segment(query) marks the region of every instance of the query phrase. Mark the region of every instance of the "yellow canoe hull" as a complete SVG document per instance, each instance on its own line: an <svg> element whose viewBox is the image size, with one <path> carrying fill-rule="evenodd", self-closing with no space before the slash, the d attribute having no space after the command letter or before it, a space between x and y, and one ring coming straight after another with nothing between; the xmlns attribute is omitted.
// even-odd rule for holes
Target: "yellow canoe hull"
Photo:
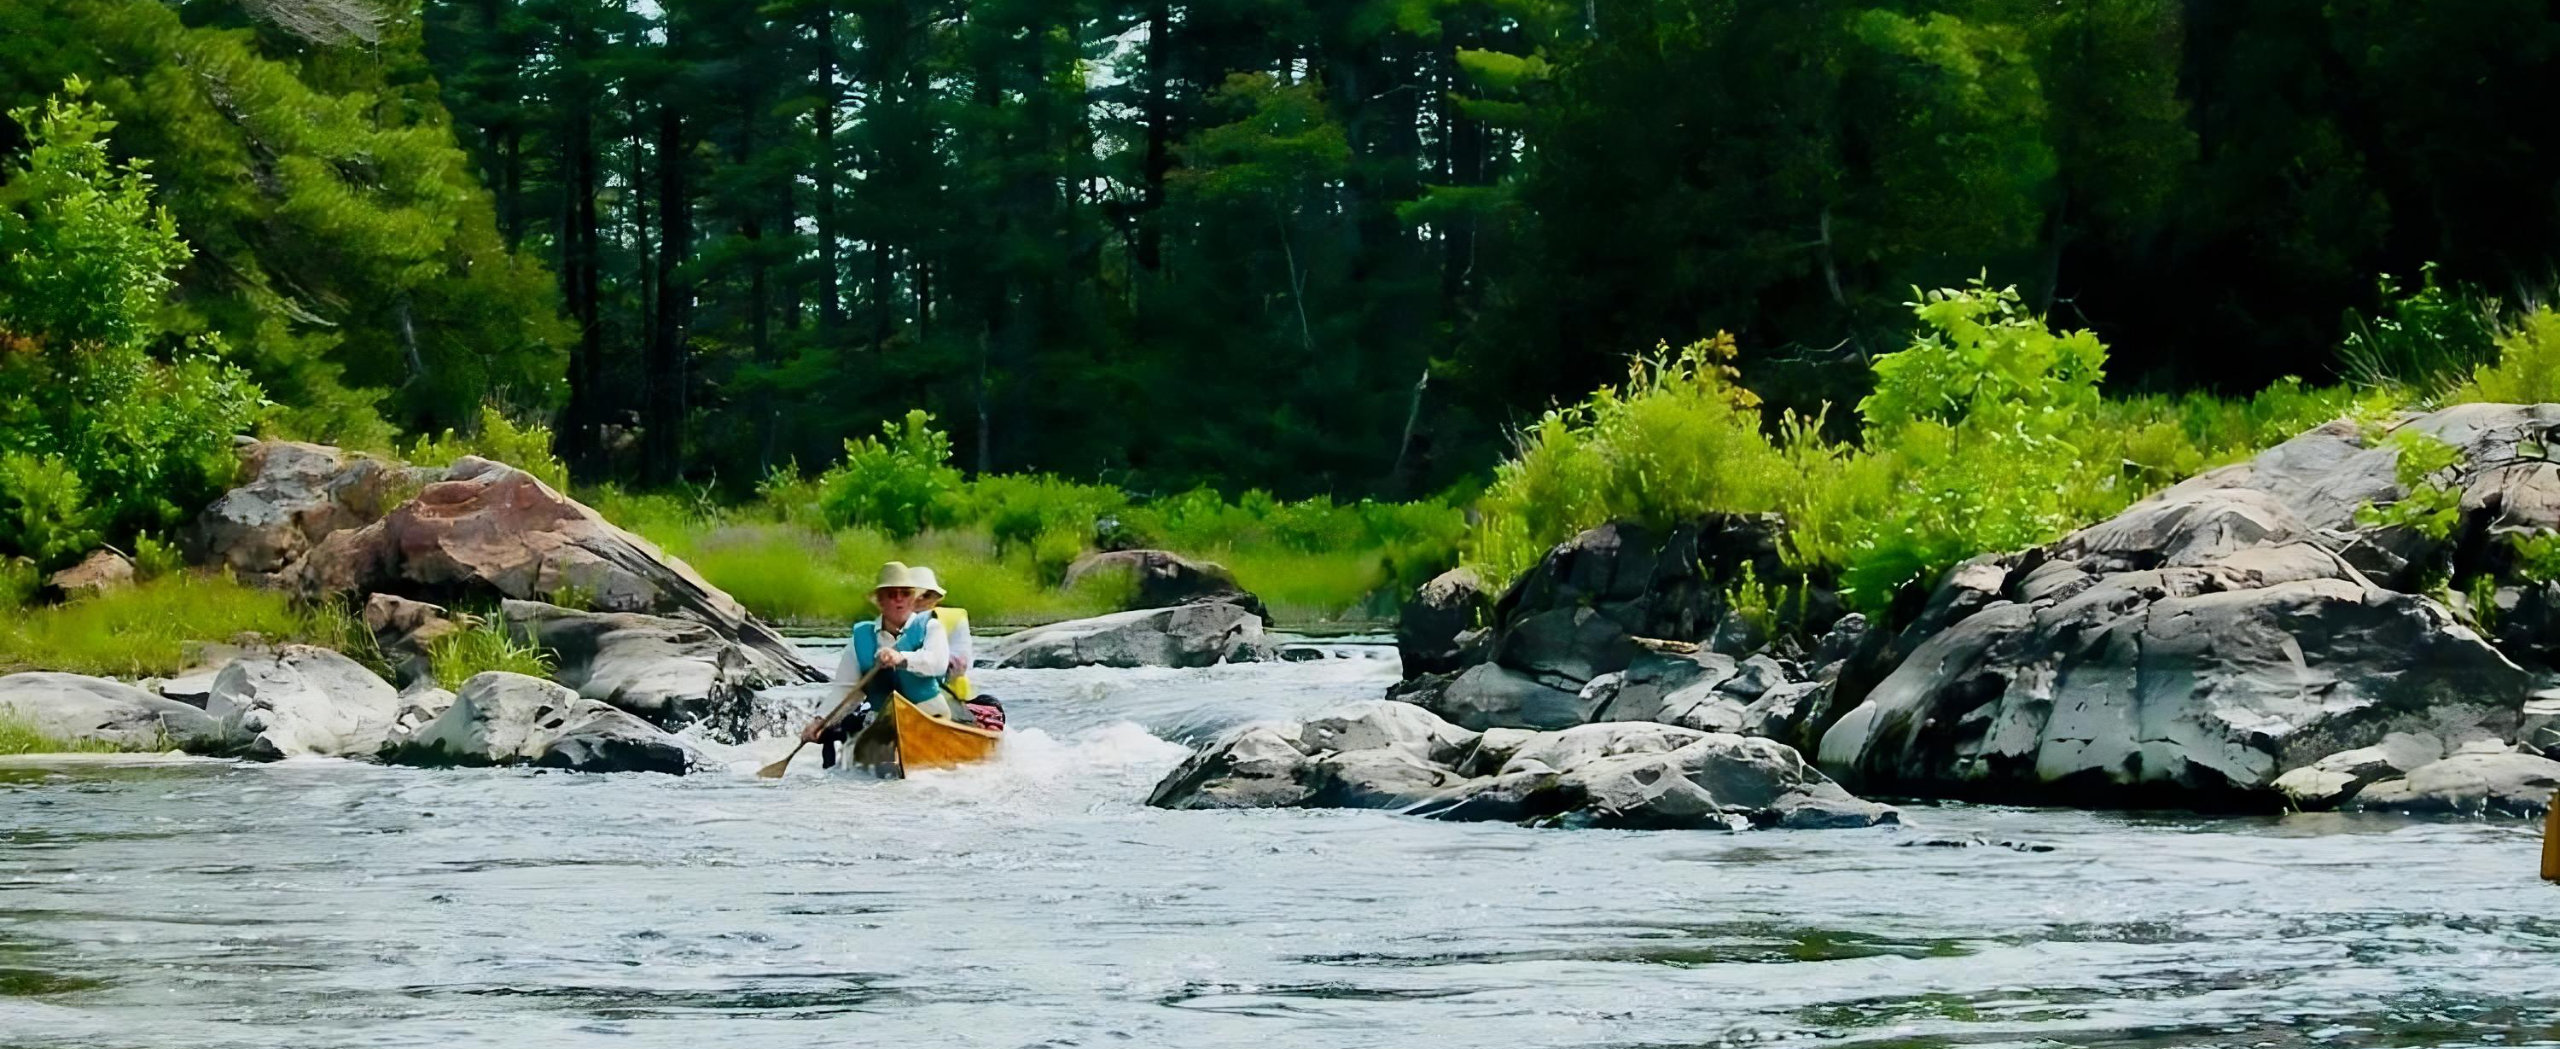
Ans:
<svg viewBox="0 0 2560 1049"><path fill-rule="evenodd" d="M1000 733L933 717L903 698L893 698L891 709L899 764L906 770L955 767L992 758L1001 738Z"/></svg>

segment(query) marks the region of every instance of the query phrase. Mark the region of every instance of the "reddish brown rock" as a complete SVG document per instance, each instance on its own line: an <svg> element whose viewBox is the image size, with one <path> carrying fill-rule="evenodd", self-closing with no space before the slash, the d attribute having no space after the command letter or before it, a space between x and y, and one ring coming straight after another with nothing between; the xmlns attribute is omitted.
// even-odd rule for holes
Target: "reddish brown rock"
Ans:
<svg viewBox="0 0 2560 1049"><path fill-rule="evenodd" d="M382 593L369 596L361 612L362 621L374 637L378 648L392 661L398 673L398 683L405 687L430 673L430 649L435 641L464 627L443 606Z"/></svg>
<svg viewBox="0 0 2560 1049"><path fill-rule="evenodd" d="M435 475L434 471L408 467L319 445L284 441L262 441L242 445L241 456L248 481L225 494L200 514L188 537L191 556L199 563L226 566L243 580L263 582L277 577L329 534L370 524L414 487Z"/></svg>
<svg viewBox="0 0 2560 1049"><path fill-rule="evenodd" d="M784 640L686 565L517 468L466 456L407 502L372 524L329 534L283 578L308 598L388 593L448 602L497 597L682 618L706 625L770 657L807 681L821 678Z"/></svg>
<svg viewBox="0 0 2560 1049"><path fill-rule="evenodd" d="M45 584L51 591L66 596L78 596L105 592L129 586L135 582L135 568L131 561L114 551L102 549L94 552L74 566L55 573L46 579Z"/></svg>

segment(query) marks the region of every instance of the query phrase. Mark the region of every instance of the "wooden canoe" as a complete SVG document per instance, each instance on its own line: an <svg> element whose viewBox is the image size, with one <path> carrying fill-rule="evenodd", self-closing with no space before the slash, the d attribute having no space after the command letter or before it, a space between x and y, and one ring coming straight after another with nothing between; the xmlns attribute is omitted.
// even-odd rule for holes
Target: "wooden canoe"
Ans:
<svg viewBox="0 0 2560 1049"><path fill-rule="evenodd" d="M1001 733L940 719L926 713L902 697L894 697L891 708L899 764L906 770L954 767L991 758L1001 739Z"/></svg>

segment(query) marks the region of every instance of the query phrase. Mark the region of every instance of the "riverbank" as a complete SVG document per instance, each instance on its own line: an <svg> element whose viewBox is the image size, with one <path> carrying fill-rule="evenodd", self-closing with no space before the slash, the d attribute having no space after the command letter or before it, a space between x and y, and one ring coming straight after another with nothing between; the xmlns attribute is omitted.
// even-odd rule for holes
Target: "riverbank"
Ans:
<svg viewBox="0 0 2560 1049"><path fill-rule="evenodd" d="M884 783L814 774L578 777L524 770L403 770L339 762L1 769L0 912L0 1013L29 1047L525 1044L653 1049L743 1040L790 1045L842 1038L989 1049L1058 1040L1254 1049L1276 1046L1435 1049L1480 1045L1489 1026L1517 1046L2051 1044L2156 1049L2204 1044L2527 1044L2560 1037L2547 971L2559 954L2525 826L2336 815L2223 819L1966 806L1909 806L1907 827L1746 835L1543 831L1352 812L1169 812L1141 801L1192 746L1247 719L1292 718L1372 695L1395 673L1378 657L1189 670L990 671L1022 731L995 765Z"/></svg>

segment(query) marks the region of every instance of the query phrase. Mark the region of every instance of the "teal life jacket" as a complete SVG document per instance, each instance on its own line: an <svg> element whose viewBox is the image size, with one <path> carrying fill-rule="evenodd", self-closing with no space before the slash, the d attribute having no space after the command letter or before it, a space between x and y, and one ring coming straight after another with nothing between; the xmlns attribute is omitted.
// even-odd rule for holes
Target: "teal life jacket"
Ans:
<svg viewBox="0 0 2560 1049"><path fill-rule="evenodd" d="M912 672L901 666L887 671L892 686L897 693L937 716L947 716L938 700L943 694L942 678ZM851 640L857 666L867 673L877 658L880 625L877 619L857 624L853 629ZM903 652L917 651L925 645L930 614L918 613L910 617L905 627L894 640L893 649ZM876 680L868 693L876 699L884 699L884 691Z"/></svg>

